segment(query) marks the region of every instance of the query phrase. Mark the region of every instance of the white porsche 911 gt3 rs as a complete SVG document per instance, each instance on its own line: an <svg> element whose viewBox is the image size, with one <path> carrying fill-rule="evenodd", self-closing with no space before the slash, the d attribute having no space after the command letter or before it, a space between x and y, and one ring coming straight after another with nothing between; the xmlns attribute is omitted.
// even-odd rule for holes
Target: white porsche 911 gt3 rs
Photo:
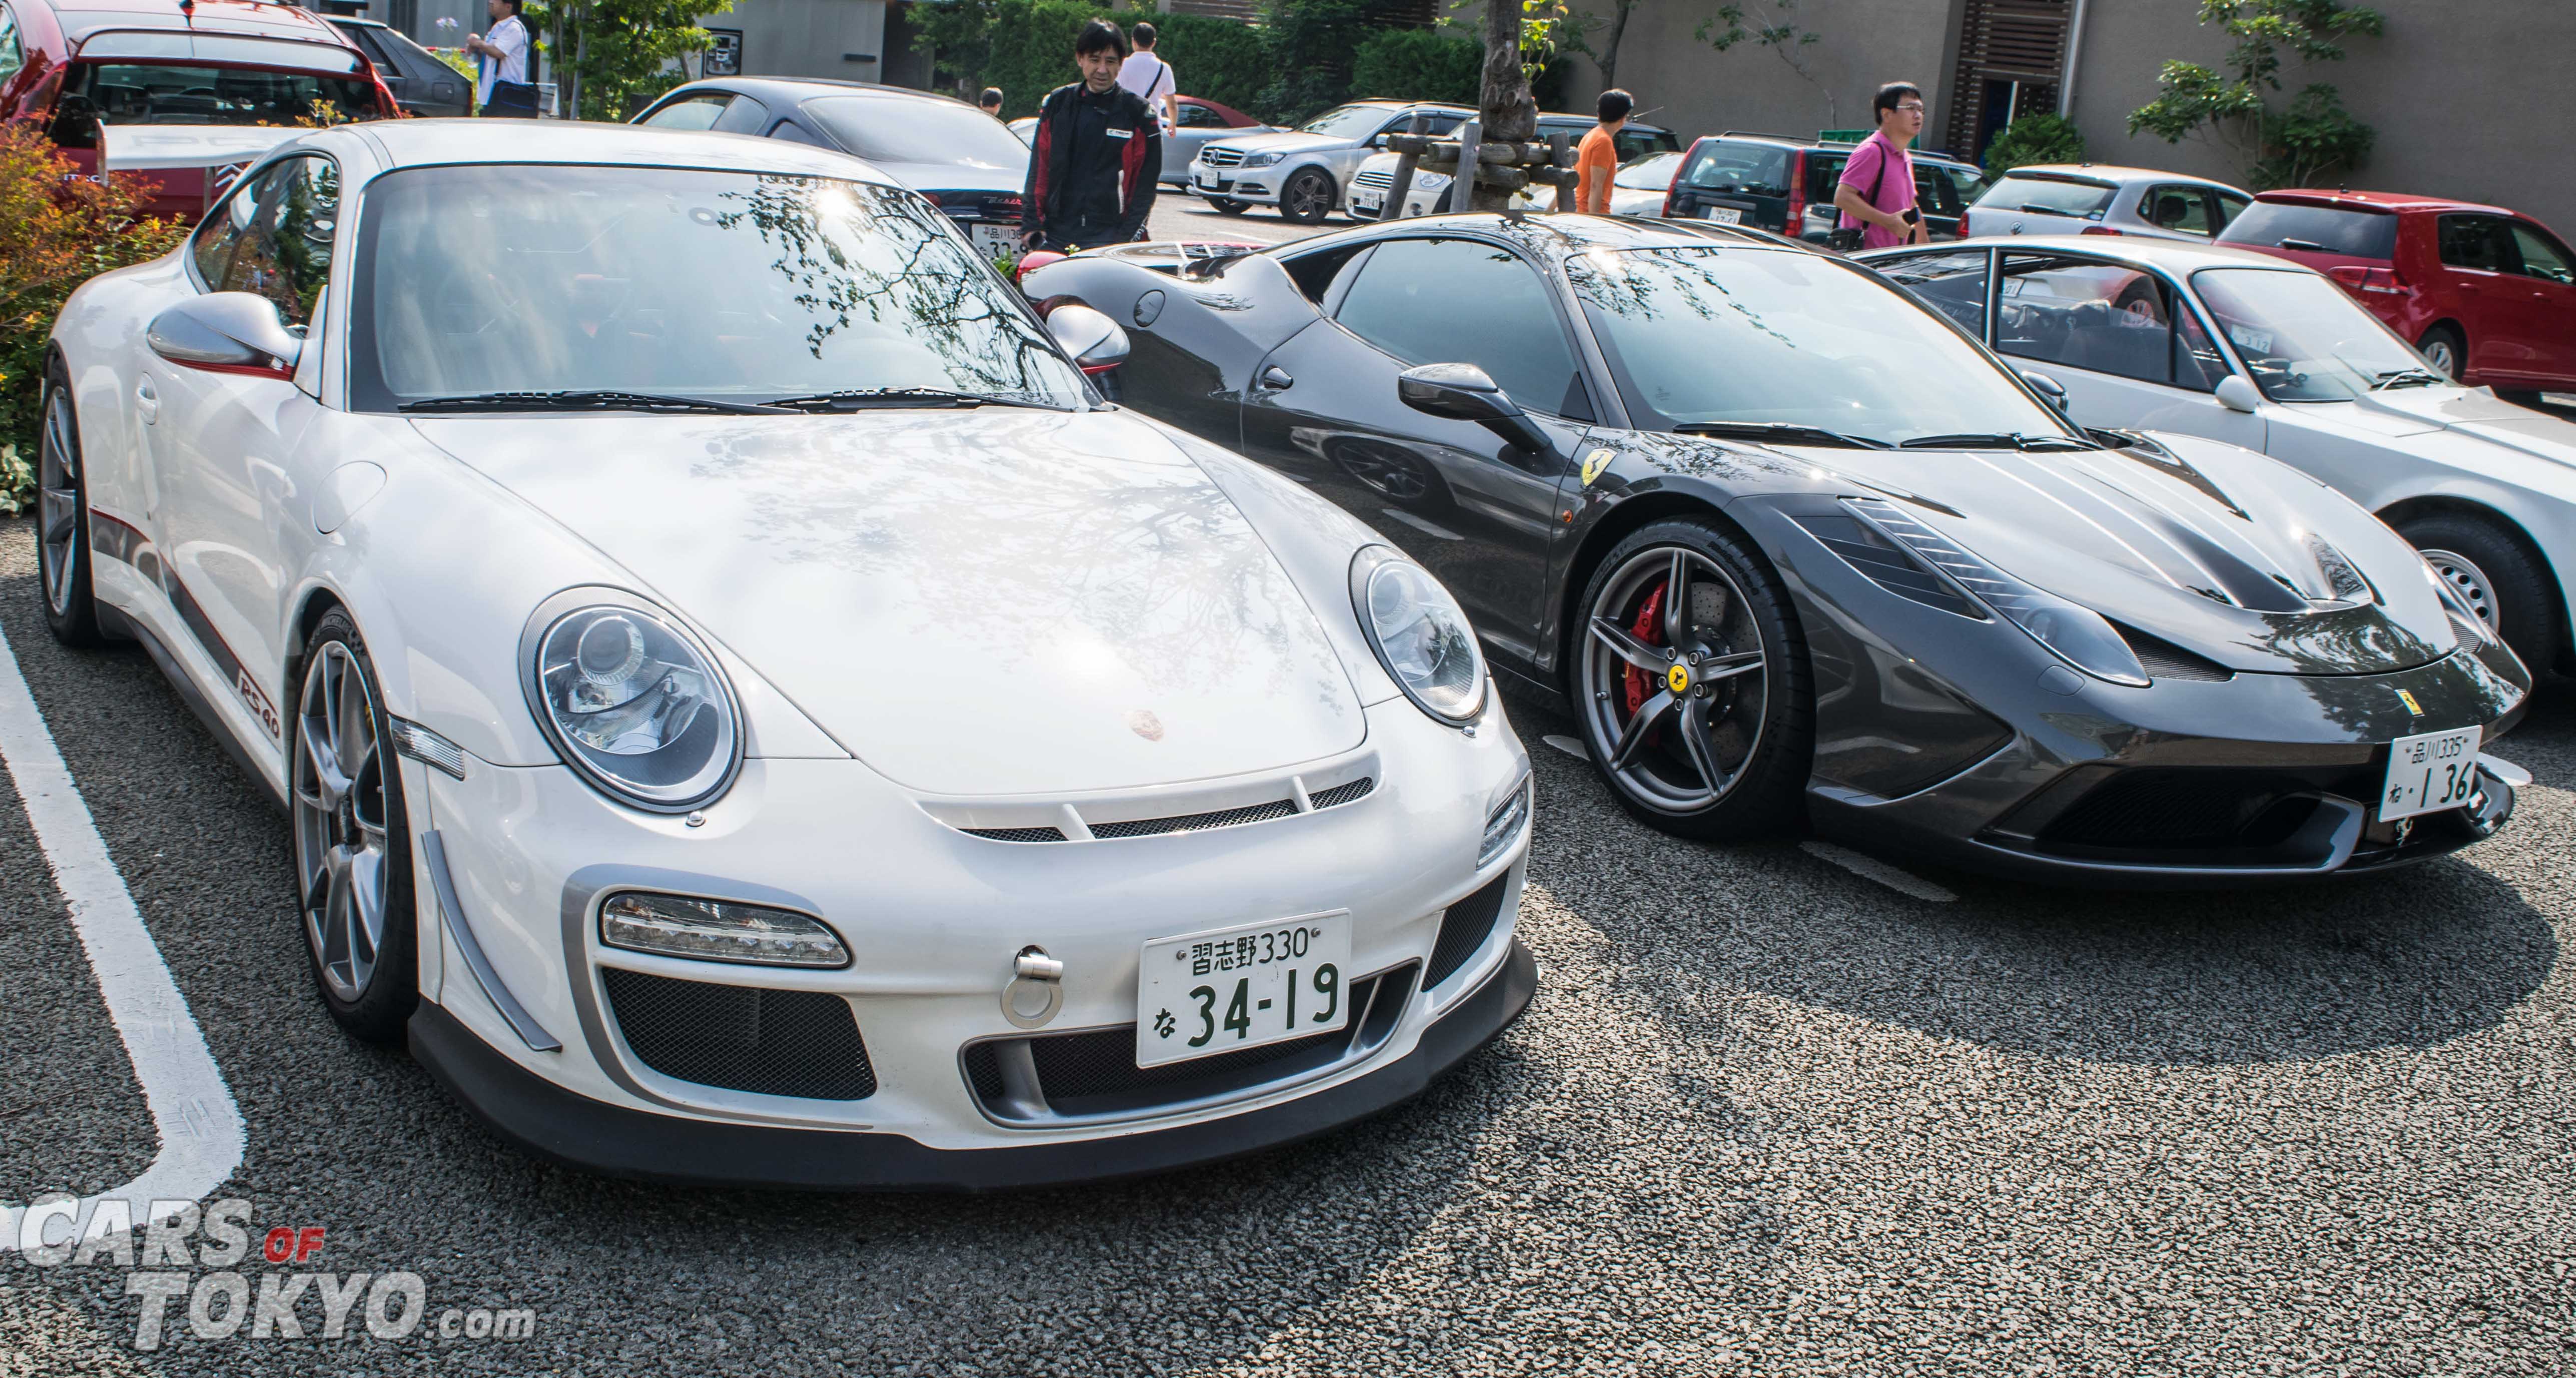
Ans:
<svg viewBox="0 0 2576 1378"><path fill-rule="evenodd" d="M173 256L88 283L60 316L45 394L39 565L48 621L65 641L135 638L286 809L316 988L350 1033L409 1047L478 1116L536 1151L611 1171L668 1178L820 1186L993 1186L1125 1176L1300 1138L1403 1099L1496 1034L1530 999L1535 966L1514 935L1530 806L1528 767L1459 609L1429 575L1321 501L1229 454L1106 404L1084 376L1124 355L1117 327L1079 308L1040 321L929 204L850 159L785 143L610 127L520 124L497 155L488 124L408 120L301 133L269 152Z"/></svg>

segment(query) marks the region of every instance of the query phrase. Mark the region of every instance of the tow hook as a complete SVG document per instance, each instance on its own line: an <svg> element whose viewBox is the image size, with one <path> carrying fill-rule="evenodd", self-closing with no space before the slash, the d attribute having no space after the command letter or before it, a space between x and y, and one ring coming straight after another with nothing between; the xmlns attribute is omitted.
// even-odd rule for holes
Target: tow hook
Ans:
<svg viewBox="0 0 2576 1378"><path fill-rule="evenodd" d="M1060 1010L1062 1002L1062 978L1066 964L1051 957L1039 946L1032 944L1020 950L1014 958L1014 977L1001 995L1002 1014L1014 1027L1033 1031L1049 1023Z"/></svg>

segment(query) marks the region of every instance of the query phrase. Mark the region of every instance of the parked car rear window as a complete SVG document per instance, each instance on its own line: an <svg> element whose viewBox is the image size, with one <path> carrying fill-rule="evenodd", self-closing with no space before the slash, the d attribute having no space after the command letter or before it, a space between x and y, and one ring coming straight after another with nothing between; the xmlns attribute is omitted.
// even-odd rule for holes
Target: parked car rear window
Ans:
<svg viewBox="0 0 2576 1378"><path fill-rule="evenodd" d="M2397 216L2390 212L2257 200L2225 228L2217 242L2314 251L2351 257L2386 260L2393 258L2397 231Z"/></svg>
<svg viewBox="0 0 2576 1378"><path fill-rule="evenodd" d="M878 97L827 97L806 102L800 110L855 155L879 162L973 166L998 169L1024 169L1029 151L1007 128L975 108L961 103L926 100L890 100Z"/></svg>
<svg viewBox="0 0 2576 1378"><path fill-rule="evenodd" d="M2096 217L2107 208L2116 189L2112 185L2094 181L2008 173L1984 193L1972 208L2086 218Z"/></svg>
<svg viewBox="0 0 2576 1378"><path fill-rule="evenodd" d="M336 77L307 73L181 65L73 62L56 109L51 138L62 148L95 148L97 125L289 125L313 119L316 103L328 105L348 118L365 119L377 115L373 83L363 77ZM352 68L363 67L363 58L352 49L344 53Z"/></svg>
<svg viewBox="0 0 2576 1378"><path fill-rule="evenodd" d="M1732 191L1765 196L1787 196L1791 150L1775 145L1714 140L1701 143L1685 170L1680 181L1697 190Z"/></svg>

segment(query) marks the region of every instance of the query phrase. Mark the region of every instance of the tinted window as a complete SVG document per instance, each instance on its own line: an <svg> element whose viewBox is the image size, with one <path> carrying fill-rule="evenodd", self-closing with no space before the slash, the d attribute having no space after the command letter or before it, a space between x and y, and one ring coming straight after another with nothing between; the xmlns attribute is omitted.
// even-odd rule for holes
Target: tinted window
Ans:
<svg viewBox="0 0 2576 1378"><path fill-rule="evenodd" d="M1928 213L1943 216L1956 216L1966 208L1958 193L1958 185L1943 173L1941 166L1921 159L1912 159L1917 185L1917 204Z"/></svg>
<svg viewBox="0 0 2576 1378"><path fill-rule="evenodd" d="M1333 109L1300 127L1305 131L1356 141L1370 136L1386 126L1387 111L1384 106L1348 105Z"/></svg>
<svg viewBox="0 0 2576 1378"><path fill-rule="evenodd" d="M2506 223L2501 217L2478 215L2442 215L2437 219L2437 243L2439 259L2445 266L2492 272L2514 272L2514 254Z"/></svg>
<svg viewBox="0 0 2576 1378"><path fill-rule="evenodd" d="M1984 249L1916 255L1873 264L1883 275L1908 288L1980 340L1984 339L1991 257Z"/></svg>
<svg viewBox="0 0 2576 1378"><path fill-rule="evenodd" d="M1849 158L1849 154L1810 151L1805 156L1804 195L1808 202L1830 206L1834 199L1842 171Z"/></svg>
<svg viewBox="0 0 2576 1378"><path fill-rule="evenodd" d="M804 129L791 121L781 121L768 132L769 137L792 143L821 147L829 146L820 137Z"/></svg>
<svg viewBox="0 0 2576 1378"><path fill-rule="evenodd" d="M2116 189L2109 184L2017 173L2007 173L1976 202L1974 208L2085 218L2095 218L2107 208Z"/></svg>
<svg viewBox="0 0 2576 1378"><path fill-rule="evenodd" d="M1545 283L1530 266L1503 248L1468 240L1399 240L1382 243L1362 269L1335 317L1344 328L1409 365L1461 361L1481 367L1522 407L1563 414L1575 384L1575 364Z"/></svg>
<svg viewBox="0 0 2576 1378"><path fill-rule="evenodd" d="M760 129L769 120L769 111L765 105L748 95L737 95L711 128L717 132L740 133L752 133Z"/></svg>
<svg viewBox="0 0 2576 1378"><path fill-rule="evenodd" d="M384 49L377 41L374 33L364 27L351 27L340 30L380 72L395 76L400 76L400 69L392 61Z"/></svg>
<svg viewBox="0 0 2576 1378"><path fill-rule="evenodd" d="M2517 249L2522 273L2562 284L2573 281L2569 256L2565 246L2535 227L2517 223L2510 228Z"/></svg>
<svg viewBox="0 0 2576 1378"><path fill-rule="evenodd" d="M377 112L373 85L368 79L221 67L73 62L57 107L51 137L64 148L94 148L98 124L287 125L311 121L317 102L353 118L369 118ZM350 65L363 68L363 60L353 50L327 49L345 57ZM311 49L318 45L271 45Z"/></svg>
<svg viewBox="0 0 2576 1378"><path fill-rule="evenodd" d="M1623 161L1654 153L1665 152L1678 152L1680 147L1677 139L1669 130L1625 128L1616 138L1615 142L1619 157Z"/></svg>
<svg viewBox="0 0 2576 1378"><path fill-rule="evenodd" d="M2398 217L2390 213L2295 203L2256 201L2226 227L2219 242L2330 253L2349 257L2386 260L2394 255Z"/></svg>
<svg viewBox="0 0 2576 1378"><path fill-rule="evenodd" d="M2168 301L2161 283L2148 274L2126 267L2064 257L2006 254L2003 259L1996 349L2010 355L2156 383L2172 382L2175 347Z"/></svg>
<svg viewBox="0 0 2576 1378"><path fill-rule="evenodd" d="M2221 229L2231 224L2244 212L2251 203L2250 198L2227 191L2213 192L2219 204L2219 216Z"/></svg>
<svg viewBox="0 0 2576 1378"><path fill-rule="evenodd" d="M2142 196L2139 210L2141 218L2148 223L2170 231L2206 235L2214 232L2209 220L2208 203L2200 188L2192 186L2161 186L2149 188Z"/></svg>
<svg viewBox="0 0 2576 1378"><path fill-rule="evenodd" d="M717 93L691 97L675 102L656 111L640 122L647 127L695 131L709 130L733 98L726 94Z"/></svg>
<svg viewBox="0 0 2576 1378"><path fill-rule="evenodd" d="M870 97L828 97L804 102L800 110L851 153L880 162L966 166L1017 171L1026 167L1030 150L1000 124L970 105L951 101Z"/></svg>
<svg viewBox="0 0 2576 1378"><path fill-rule="evenodd" d="M1790 150L1775 145L1723 140L1703 140L1687 165L1679 181L1694 189L1766 196L1787 196L1791 159Z"/></svg>
<svg viewBox="0 0 2576 1378"><path fill-rule="evenodd" d="M1220 128L1227 127L1223 118L1210 108L1196 103L1182 102L1179 107L1179 126L1183 128Z"/></svg>
<svg viewBox="0 0 2576 1378"><path fill-rule="evenodd" d="M271 300L288 325L307 324L328 277L338 215L339 179L336 167L325 157L296 157L278 162L262 173L256 187L258 206L242 233L219 284L221 290L251 292Z"/></svg>
<svg viewBox="0 0 2576 1378"><path fill-rule="evenodd" d="M23 48L13 13L5 6L0 6L0 85L5 85L23 65Z"/></svg>

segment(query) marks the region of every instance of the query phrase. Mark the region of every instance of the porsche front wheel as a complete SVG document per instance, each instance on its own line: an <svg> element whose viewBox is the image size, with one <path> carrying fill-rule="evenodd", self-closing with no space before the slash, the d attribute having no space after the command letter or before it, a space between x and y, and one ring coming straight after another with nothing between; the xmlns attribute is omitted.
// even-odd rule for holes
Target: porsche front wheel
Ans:
<svg viewBox="0 0 2576 1378"><path fill-rule="evenodd" d="M1812 690L1803 640L1785 590L1762 557L1741 537L1708 521L1677 520L1651 524L1623 540L1598 567L1584 596L1580 647L1572 658L1574 698L1590 757L1628 813L1660 830L1700 840L1732 842L1798 823L1813 745Z"/></svg>
<svg viewBox="0 0 2576 1378"><path fill-rule="evenodd" d="M416 937L406 809L375 673L353 621L336 609L321 621L306 659L292 727L293 847L299 911L315 986L334 1020L352 1036L375 1043L399 1043L417 1001Z"/></svg>
<svg viewBox="0 0 2576 1378"><path fill-rule="evenodd" d="M89 533L90 517L77 418L67 375L58 360L48 367L42 395L37 482L39 586L48 628L61 643L77 646L95 645L101 640L93 595Z"/></svg>

